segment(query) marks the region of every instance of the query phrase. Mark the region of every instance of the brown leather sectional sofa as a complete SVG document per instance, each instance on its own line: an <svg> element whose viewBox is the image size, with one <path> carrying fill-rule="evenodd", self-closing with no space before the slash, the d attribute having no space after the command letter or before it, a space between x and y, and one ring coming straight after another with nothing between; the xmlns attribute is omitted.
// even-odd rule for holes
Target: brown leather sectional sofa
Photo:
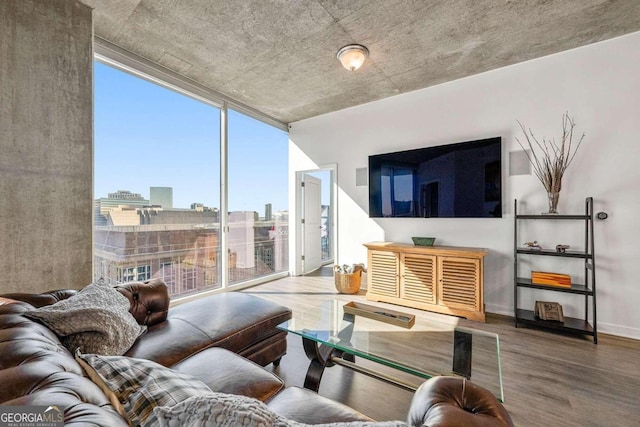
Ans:
<svg viewBox="0 0 640 427"><path fill-rule="evenodd" d="M312 424L341 421L372 421L368 417L347 406L298 387L288 387L276 376L261 367L271 363L278 363L286 351L286 334L275 326L291 318L291 312L288 308L242 293L222 293L192 301L169 309L169 298L164 283L156 279L147 282L122 285L118 290L131 300L131 312L140 324L147 325L148 331L140 337L126 355L151 360L198 378L214 391L250 396L265 402L275 412L295 421ZM55 405L64 409L65 425L128 426L127 421L118 414L102 391L86 375L71 353L62 345L58 337L46 327L21 315L25 311L59 301L76 294L72 289L36 294L4 294L0 299L0 405ZM461 411L472 413L479 409L481 425L510 425L509 416L500 404L483 396L482 407L473 402ZM426 387L416 392L410 413L411 425L426 425L432 399L441 406L442 396L433 393L433 387ZM451 399L465 405L465 387L450 386L451 392L444 393ZM428 425L455 425L455 413L447 409L444 414L447 424L428 423ZM437 391L442 392L444 387L437 387ZM441 412L434 415L442 418Z"/></svg>

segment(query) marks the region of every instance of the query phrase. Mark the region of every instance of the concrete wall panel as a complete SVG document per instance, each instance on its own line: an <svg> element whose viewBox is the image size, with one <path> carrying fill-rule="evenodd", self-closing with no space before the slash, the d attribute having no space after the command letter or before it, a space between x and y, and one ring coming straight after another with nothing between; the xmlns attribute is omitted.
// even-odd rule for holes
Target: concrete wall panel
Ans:
<svg viewBox="0 0 640 427"><path fill-rule="evenodd" d="M76 0L4 0L0 5L0 167L0 292L37 292L58 288L79 288L90 282L92 259L92 158L93 154L92 71L93 52L92 41L92 10Z"/></svg>

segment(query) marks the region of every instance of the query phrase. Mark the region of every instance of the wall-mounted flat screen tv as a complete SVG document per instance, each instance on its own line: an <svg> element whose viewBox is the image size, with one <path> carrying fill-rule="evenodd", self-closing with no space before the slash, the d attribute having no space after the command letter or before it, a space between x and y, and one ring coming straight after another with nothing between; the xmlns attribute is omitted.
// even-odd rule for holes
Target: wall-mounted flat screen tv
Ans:
<svg viewBox="0 0 640 427"><path fill-rule="evenodd" d="M431 218L435 217L452 218L489 218L502 217L501 156L501 137L485 139L369 156L369 217L412 217Z"/></svg>

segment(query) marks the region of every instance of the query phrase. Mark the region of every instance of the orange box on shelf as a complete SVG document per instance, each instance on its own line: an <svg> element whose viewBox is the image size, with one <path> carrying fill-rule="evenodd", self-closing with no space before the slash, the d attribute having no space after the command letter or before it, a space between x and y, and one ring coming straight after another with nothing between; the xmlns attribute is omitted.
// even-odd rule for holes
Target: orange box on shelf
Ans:
<svg viewBox="0 0 640 427"><path fill-rule="evenodd" d="M531 279L532 283L552 286L565 287L571 287L571 275L547 272L531 271Z"/></svg>

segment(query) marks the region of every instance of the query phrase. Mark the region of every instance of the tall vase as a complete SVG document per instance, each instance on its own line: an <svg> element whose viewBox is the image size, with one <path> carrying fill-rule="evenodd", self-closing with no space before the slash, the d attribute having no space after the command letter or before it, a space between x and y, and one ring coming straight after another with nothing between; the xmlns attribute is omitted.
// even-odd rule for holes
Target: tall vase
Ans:
<svg viewBox="0 0 640 427"><path fill-rule="evenodd" d="M559 199L560 192L558 191L552 191L547 193L548 197L549 209L547 213L548 214L558 214L557 207Z"/></svg>

